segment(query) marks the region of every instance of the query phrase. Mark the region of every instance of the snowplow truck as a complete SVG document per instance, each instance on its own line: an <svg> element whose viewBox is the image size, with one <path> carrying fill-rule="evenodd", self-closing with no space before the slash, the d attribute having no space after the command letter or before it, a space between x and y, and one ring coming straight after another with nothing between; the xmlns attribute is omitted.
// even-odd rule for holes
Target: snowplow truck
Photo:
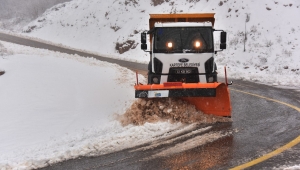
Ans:
<svg viewBox="0 0 300 170"><path fill-rule="evenodd" d="M225 83L219 83L217 76L217 68L214 59L215 54L220 51L226 49L226 33L222 30L214 30L214 24L215 20L214 13L199 13L195 14L150 14L149 24L150 29L141 33L141 49L150 53L150 61L148 67L148 84L144 85L139 83L135 84L135 98L180 98L196 106L196 109L204 113L227 117L231 117L231 107L227 79ZM214 32L220 31L220 47L217 52L214 47ZM150 43L150 49L148 52L147 42Z"/></svg>

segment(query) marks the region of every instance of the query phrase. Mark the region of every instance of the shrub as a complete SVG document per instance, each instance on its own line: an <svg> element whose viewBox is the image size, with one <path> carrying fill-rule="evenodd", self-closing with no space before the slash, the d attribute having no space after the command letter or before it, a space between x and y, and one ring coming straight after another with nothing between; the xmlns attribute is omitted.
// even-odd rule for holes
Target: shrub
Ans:
<svg viewBox="0 0 300 170"><path fill-rule="evenodd" d="M134 40L128 40L125 42L121 43L117 42L115 46L115 50L116 50L121 54L125 53L125 52L130 50L131 49L135 49L138 44L137 42L136 44Z"/></svg>
<svg viewBox="0 0 300 170"><path fill-rule="evenodd" d="M295 31L295 29L293 28L291 30L293 34Z"/></svg>
<svg viewBox="0 0 300 170"><path fill-rule="evenodd" d="M282 54L289 57L292 56L292 52L288 50L284 49L282 50Z"/></svg>
<svg viewBox="0 0 300 170"><path fill-rule="evenodd" d="M234 38L229 41L229 45L233 45L236 46L239 42L239 41L238 37L236 37Z"/></svg>
<svg viewBox="0 0 300 170"><path fill-rule="evenodd" d="M5 72L4 70L0 70L0 76L6 73Z"/></svg>
<svg viewBox="0 0 300 170"><path fill-rule="evenodd" d="M119 30L120 29L122 29L118 26L111 26L109 27L115 31L115 32Z"/></svg>
<svg viewBox="0 0 300 170"><path fill-rule="evenodd" d="M282 41L282 37L280 36L279 35L276 39L277 43L281 43Z"/></svg>
<svg viewBox="0 0 300 170"><path fill-rule="evenodd" d="M151 5L155 6L160 5L166 1L164 0L151 0Z"/></svg>
<svg viewBox="0 0 300 170"><path fill-rule="evenodd" d="M266 61L268 61L266 57L260 57L260 64L262 64L263 65L264 64L268 62Z"/></svg>
<svg viewBox="0 0 300 170"><path fill-rule="evenodd" d="M273 44L274 43L270 40L266 40L265 45L267 47L271 47Z"/></svg>
<svg viewBox="0 0 300 170"><path fill-rule="evenodd" d="M257 28L254 24L253 26L251 26L250 30L252 33L256 33L257 32Z"/></svg>

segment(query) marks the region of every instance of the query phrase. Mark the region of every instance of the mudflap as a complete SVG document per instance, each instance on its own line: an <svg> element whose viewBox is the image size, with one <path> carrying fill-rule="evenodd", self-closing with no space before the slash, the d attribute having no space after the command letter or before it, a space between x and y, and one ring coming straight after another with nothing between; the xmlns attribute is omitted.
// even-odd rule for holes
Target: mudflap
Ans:
<svg viewBox="0 0 300 170"><path fill-rule="evenodd" d="M231 112L232 108L231 107L230 96L228 88L226 84L222 83L221 83L217 86L216 91L216 96L214 97L183 97L182 99L194 105L195 105L196 109L201 111L206 114L212 114L217 116L230 117L231 117Z"/></svg>

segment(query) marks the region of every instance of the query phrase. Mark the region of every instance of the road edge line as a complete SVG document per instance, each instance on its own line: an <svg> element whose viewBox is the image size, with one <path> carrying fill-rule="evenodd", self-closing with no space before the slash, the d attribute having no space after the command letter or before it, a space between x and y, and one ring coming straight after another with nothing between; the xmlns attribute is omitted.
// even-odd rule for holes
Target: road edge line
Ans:
<svg viewBox="0 0 300 170"><path fill-rule="evenodd" d="M255 159L251 161L235 167L230 169L231 170L235 170L244 169L252 166L262 162L281 153L286 150L291 148L296 145L300 143L300 136L298 136L298 137L281 147L280 147L273 151L260 157ZM255 94L248 92L243 91L230 88L230 90L236 91L239 92L250 95L261 98L271 101L281 104L285 105L298 111L299 112L300 112L300 108L297 107L293 105L283 102L270 98Z"/></svg>

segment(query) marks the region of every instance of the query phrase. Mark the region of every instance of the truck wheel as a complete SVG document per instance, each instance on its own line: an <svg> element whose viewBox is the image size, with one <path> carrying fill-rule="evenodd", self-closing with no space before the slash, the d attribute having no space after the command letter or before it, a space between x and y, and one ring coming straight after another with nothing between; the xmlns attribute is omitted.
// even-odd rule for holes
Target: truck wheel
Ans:
<svg viewBox="0 0 300 170"><path fill-rule="evenodd" d="M152 65L151 60L148 65L148 74L150 72L151 74L152 70L151 72L152 68Z"/></svg>
<svg viewBox="0 0 300 170"><path fill-rule="evenodd" d="M151 60L148 65L148 84L151 84L152 72L151 70L152 68Z"/></svg>
<svg viewBox="0 0 300 170"><path fill-rule="evenodd" d="M213 79L214 82L218 82L217 77L217 75L214 75L213 77L214 81Z"/></svg>
<svg viewBox="0 0 300 170"><path fill-rule="evenodd" d="M214 82L218 82L217 77L217 73L216 69L217 71L217 66L215 62L214 64L214 71L215 75L213 76Z"/></svg>

